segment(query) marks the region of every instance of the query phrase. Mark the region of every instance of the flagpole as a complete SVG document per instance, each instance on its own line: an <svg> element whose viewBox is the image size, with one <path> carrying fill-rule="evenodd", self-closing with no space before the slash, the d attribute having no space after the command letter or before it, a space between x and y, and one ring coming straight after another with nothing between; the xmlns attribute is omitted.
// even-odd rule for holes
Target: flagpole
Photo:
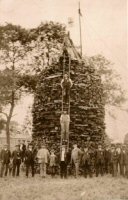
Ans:
<svg viewBox="0 0 128 200"><path fill-rule="evenodd" d="M80 52L82 58L82 36L81 23L81 14L80 5L80 1L79 3L79 7L78 11L79 17L79 24L80 38Z"/></svg>

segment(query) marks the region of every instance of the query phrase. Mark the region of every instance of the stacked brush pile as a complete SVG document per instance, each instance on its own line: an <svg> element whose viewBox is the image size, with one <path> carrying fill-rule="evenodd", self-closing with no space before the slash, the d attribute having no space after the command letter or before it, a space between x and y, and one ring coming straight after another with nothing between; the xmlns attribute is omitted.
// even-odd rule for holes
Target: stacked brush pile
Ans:
<svg viewBox="0 0 128 200"><path fill-rule="evenodd" d="M104 141L105 133L105 125L104 121L105 113L105 107L103 97L103 89L100 76L98 75L93 67L88 65L83 62L79 62L76 60L71 60L70 71L70 77L73 81L73 85L70 92L70 117L71 121L70 124L69 141L70 147L76 141L80 146L84 146L85 142L89 140L94 143L100 143ZM60 123L60 118L62 110L62 90L60 84L63 77L63 57L61 57L60 61L51 65L50 67L45 69L40 75L40 79L38 83L34 101L33 110L33 139L43 141L51 148L59 147L60 145L61 130ZM68 60L66 60L65 65L65 72L68 72Z"/></svg>

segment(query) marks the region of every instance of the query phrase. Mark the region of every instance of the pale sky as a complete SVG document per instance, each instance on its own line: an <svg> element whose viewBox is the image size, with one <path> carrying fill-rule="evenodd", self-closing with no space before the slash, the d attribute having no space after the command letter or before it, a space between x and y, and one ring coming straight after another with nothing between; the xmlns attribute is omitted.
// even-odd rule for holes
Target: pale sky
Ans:
<svg viewBox="0 0 128 200"><path fill-rule="evenodd" d="M111 60L114 63L117 70L126 81L127 70L127 54L126 50L127 38L127 30L126 25L127 21L126 17L127 7L127 0L81 0L81 10L83 17L81 18L82 28L83 54L92 55L99 53L101 53ZM75 44L79 46L79 35L78 12L78 0L0 0L0 23L2 24L5 22L10 22L14 24L19 24L24 27L30 28L35 27L39 25L41 21L47 21L51 20L56 21L67 24L69 17L73 18L74 22L74 27L70 28L71 36Z"/></svg>
<svg viewBox="0 0 128 200"><path fill-rule="evenodd" d="M103 55L107 58L111 60L114 64L113 68L121 75L122 79L122 85L126 90L128 87L128 77L127 54L127 0L80 0L82 16L81 18L82 28L83 54L89 55L89 56L101 53ZM39 25L41 21L48 21L50 20L66 24L68 27L68 19L69 17L73 19L74 23L73 27L67 28L70 30L71 36L74 42L78 47L79 43L79 35L78 12L78 0L0 0L0 24L4 24L5 22L9 22L15 24L20 25L24 27L29 28L35 27ZM117 123L113 126L114 122L110 127L112 132L112 127L115 127ZM22 106L22 112L23 110L23 104ZM125 128L126 126L127 123L125 123ZM128 121L127 119L123 119ZM113 128L114 132L115 128Z"/></svg>

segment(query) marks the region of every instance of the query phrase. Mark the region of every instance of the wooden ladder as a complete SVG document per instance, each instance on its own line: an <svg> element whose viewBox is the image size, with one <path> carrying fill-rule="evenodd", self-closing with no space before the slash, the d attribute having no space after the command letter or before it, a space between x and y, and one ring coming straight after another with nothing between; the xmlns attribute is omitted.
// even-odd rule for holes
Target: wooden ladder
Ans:
<svg viewBox="0 0 128 200"><path fill-rule="evenodd" d="M69 95L69 99L68 103L65 103L64 100L63 95L64 97L63 93L64 95L63 87L62 89L62 113L64 110L65 112L66 110L69 115L70 117L70 93ZM67 74L67 71L65 69L66 66L65 65L66 58L64 53L63 60L63 79L66 72ZM71 59L70 54L69 56L68 71L68 75L70 79L70 73ZM68 139L67 144L65 144L67 150L68 152L69 146L69 132L68 134ZM61 141L60 145L62 146L63 145L62 132L61 130Z"/></svg>

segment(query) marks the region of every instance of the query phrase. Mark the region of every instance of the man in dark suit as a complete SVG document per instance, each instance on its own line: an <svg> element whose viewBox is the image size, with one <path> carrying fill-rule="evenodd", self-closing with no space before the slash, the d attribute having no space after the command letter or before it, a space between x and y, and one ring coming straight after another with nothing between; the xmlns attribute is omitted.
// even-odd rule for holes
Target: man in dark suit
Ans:
<svg viewBox="0 0 128 200"><path fill-rule="evenodd" d="M60 170L60 174L61 178L67 178L67 167L70 162L70 157L69 152L67 152L65 145L62 145L60 155L59 153L59 158Z"/></svg>
<svg viewBox="0 0 128 200"><path fill-rule="evenodd" d="M109 146L108 145L105 147L104 154L104 161L105 167L104 165L105 169L104 170L106 174L110 173L110 160L111 154Z"/></svg>
<svg viewBox="0 0 128 200"><path fill-rule="evenodd" d="M120 168L120 175L124 176L125 175L126 167L126 146L124 145L122 145L120 154L119 158Z"/></svg>
<svg viewBox="0 0 128 200"><path fill-rule="evenodd" d="M96 176L97 178L100 173L102 177L103 176L104 170L103 171L104 165L104 152L101 145L98 145L98 150L96 152L96 158L95 156L96 160Z"/></svg>
<svg viewBox="0 0 128 200"><path fill-rule="evenodd" d="M4 147L1 152L0 158L1 162L1 168L0 177L3 177L3 173L6 177L7 176L9 167L9 165L11 157L11 153L9 149L8 150L8 145L6 145L8 144L4 145Z"/></svg>
<svg viewBox="0 0 128 200"><path fill-rule="evenodd" d="M13 169L12 173L13 177L15 176L15 172L16 172L16 176L19 176L20 171L20 167L22 156L21 149L20 151L20 146L18 145L16 145L16 149L12 152L12 157Z"/></svg>
<svg viewBox="0 0 128 200"><path fill-rule="evenodd" d="M92 154L90 149L86 146L84 149L84 153L82 157L82 164L84 172L84 175L86 179L88 174L91 179L92 175Z"/></svg>
<svg viewBox="0 0 128 200"><path fill-rule="evenodd" d="M111 160L110 158L111 164L111 172L113 177L116 177L117 175L118 170L117 172L117 166L119 158L119 155L117 151L116 152L116 147L113 145L112 144L111 151Z"/></svg>
<svg viewBox="0 0 128 200"><path fill-rule="evenodd" d="M125 175L127 179L128 177L128 145L127 143L126 147L125 160L125 164L126 168Z"/></svg>
<svg viewBox="0 0 128 200"><path fill-rule="evenodd" d="M21 141L23 142L19 141L20 149L22 157L22 163L24 160L26 148L25 140Z"/></svg>
<svg viewBox="0 0 128 200"><path fill-rule="evenodd" d="M30 144L29 143L28 150L27 149L25 153L25 157L26 171L26 176L27 178L29 174L29 170L31 167L32 177L34 177L35 171L34 167L35 163L36 153L34 150L32 145Z"/></svg>

